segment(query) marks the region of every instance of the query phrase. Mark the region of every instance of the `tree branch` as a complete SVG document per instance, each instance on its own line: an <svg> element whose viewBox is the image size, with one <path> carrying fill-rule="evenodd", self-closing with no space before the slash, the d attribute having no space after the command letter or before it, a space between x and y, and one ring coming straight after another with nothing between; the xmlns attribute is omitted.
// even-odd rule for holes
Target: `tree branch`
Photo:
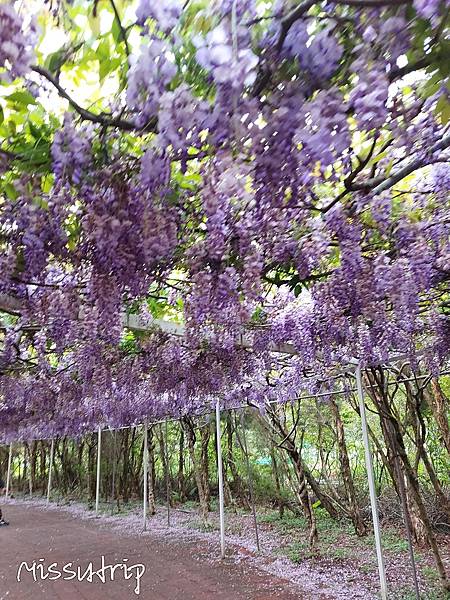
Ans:
<svg viewBox="0 0 450 600"><path fill-rule="evenodd" d="M61 85L56 77L55 77L47 70L37 65L33 65L32 70L46 79L55 87L61 97L67 100L72 108L85 120L102 125L106 127L112 127L117 128L123 131L152 132L156 132L157 121L156 117L151 118L144 126L139 128L135 124L120 117L115 118L102 114L96 114L84 108L75 101Z"/></svg>
<svg viewBox="0 0 450 600"><path fill-rule="evenodd" d="M390 83L408 74L418 70L423 69L430 65L433 59L432 55L426 55L414 63L409 63L403 67L399 68L392 69L388 76Z"/></svg>
<svg viewBox="0 0 450 600"><path fill-rule="evenodd" d="M120 16L114 0L110 0L110 3L114 12L119 28L122 39L125 45L126 52L128 59L130 56L130 49L128 41L126 32L122 24Z"/></svg>
<svg viewBox="0 0 450 600"><path fill-rule="evenodd" d="M378 194L390 188L394 185L413 172L429 164L427 160L422 158L419 158L412 161L382 182L375 186L372 191L373 194ZM450 147L450 134L448 134L430 148L430 154L443 150ZM366 183L370 186L370 181Z"/></svg>

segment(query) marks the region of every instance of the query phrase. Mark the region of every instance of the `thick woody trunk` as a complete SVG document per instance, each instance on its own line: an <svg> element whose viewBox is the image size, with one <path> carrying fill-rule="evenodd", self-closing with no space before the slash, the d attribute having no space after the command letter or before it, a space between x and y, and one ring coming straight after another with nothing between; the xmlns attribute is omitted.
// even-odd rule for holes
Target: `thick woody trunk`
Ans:
<svg viewBox="0 0 450 600"><path fill-rule="evenodd" d="M310 531L309 534L309 543L311 548L315 547L318 540L318 533L316 519L307 485L303 463L300 455L296 448L292 446L289 450L287 450L292 462L298 481L298 485L296 489L296 494L301 504L305 516L308 522Z"/></svg>
<svg viewBox="0 0 450 600"><path fill-rule="evenodd" d="M311 489L316 497L320 502L321 505L334 520L339 520L340 516L338 511L332 501L330 496L323 490L323 488L313 475L304 462L302 461L303 468L305 475L307 481Z"/></svg>
<svg viewBox="0 0 450 600"><path fill-rule="evenodd" d="M447 576L445 567L440 554L437 542L421 493L417 475L407 455L400 424L394 414L383 384L383 376L377 377L377 373L373 371L373 379L379 388L372 396L379 410L380 420L386 444L391 450L394 457L398 457L401 462L401 469L405 475L408 502L412 523L414 527L414 535L419 542L427 542L431 549L442 586L446 591L450 591L450 582Z"/></svg>
<svg viewBox="0 0 450 600"><path fill-rule="evenodd" d="M422 401L424 397L423 390L418 390L414 393L413 387L407 385L409 405L411 412L417 450L416 460L414 466L416 474L420 460L425 467L437 497L440 505L450 519L450 502L443 490L428 454L425 446L427 434L427 427L421 409Z"/></svg>
<svg viewBox="0 0 450 600"><path fill-rule="evenodd" d="M189 453L193 468L195 481L196 483L199 499L200 509L200 514L203 521L206 524L208 520L209 507L207 494L203 486L204 477L203 478L199 460L197 458L195 450L195 446L196 438L193 420L187 417L183 419L183 426L185 429L188 445Z"/></svg>
<svg viewBox="0 0 450 600"><path fill-rule="evenodd" d="M79 494L83 493L82 492L83 485L82 472L83 459L84 453L84 448L85 444L83 440L80 440L78 444L77 451L78 476L78 484Z"/></svg>
<svg viewBox="0 0 450 600"><path fill-rule="evenodd" d="M284 515L285 504L282 497L280 476L278 468L278 464L276 459L275 450L273 443L271 445L271 457L272 473L276 491L277 495L276 501L278 506L280 520Z"/></svg>
<svg viewBox="0 0 450 600"><path fill-rule="evenodd" d="M46 490L47 472L46 466L47 462L46 458L47 454L47 446L45 442L41 440L40 447L39 469L40 473L39 475L40 483L42 486L42 494L45 494Z"/></svg>
<svg viewBox="0 0 450 600"><path fill-rule="evenodd" d="M286 428L285 428L278 415L272 410L269 414L273 427L281 437L283 441L281 448L286 451L291 461L297 481L297 483L294 487L295 494L303 510L304 515L309 525L309 540L310 548L314 549L318 540L318 533L316 520L308 488L305 472L305 467L300 453Z"/></svg>
<svg viewBox="0 0 450 600"><path fill-rule="evenodd" d="M171 498L171 484L170 467L168 459L168 448L167 444L168 442L165 436L162 425L161 424L159 431L159 441L161 462L163 469L163 477L169 502Z"/></svg>
<svg viewBox="0 0 450 600"><path fill-rule="evenodd" d="M341 472L347 497L349 513L357 535L362 536L367 535L367 528L365 524L359 507L357 501L355 488L351 471L345 436L344 428L337 403L331 399L330 406L335 419L336 434Z"/></svg>
<svg viewBox="0 0 450 600"><path fill-rule="evenodd" d="M121 483L121 490L124 503L128 503L130 495L129 479L130 471L130 446L132 446L134 440L132 440L130 445L130 430L125 428L124 433L122 440L122 452L123 460L122 464Z"/></svg>
<svg viewBox="0 0 450 600"><path fill-rule="evenodd" d="M449 399L444 394L437 380L434 378L431 382L432 393L428 395L430 405L441 435L443 443L446 448L448 453L450 454L450 429L448 419L450 404Z"/></svg>
<svg viewBox="0 0 450 600"><path fill-rule="evenodd" d="M236 445L235 435L235 427L233 423L231 411L228 411L226 419L227 445L226 465L231 473L233 480L233 490L240 503L245 509L249 510L250 506L248 498L245 492L245 485L239 473L234 457Z"/></svg>

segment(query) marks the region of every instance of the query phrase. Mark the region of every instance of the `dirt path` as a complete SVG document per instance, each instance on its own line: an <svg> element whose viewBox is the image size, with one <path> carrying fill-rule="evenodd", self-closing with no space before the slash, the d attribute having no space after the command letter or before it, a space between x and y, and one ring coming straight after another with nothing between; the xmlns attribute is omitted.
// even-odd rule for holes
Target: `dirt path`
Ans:
<svg viewBox="0 0 450 600"><path fill-rule="evenodd" d="M272 577L251 565L230 560L212 563L209 559L212 549L201 543L183 541L179 544L150 536L140 537L119 533L101 525L101 520L83 520L66 512L57 510L47 511L30 506L16 504L7 506L7 516L11 523L10 527L0 527L0 600L124 600L130 598L140 598L144 600L309 600L286 581ZM110 578L110 570L105 570L105 584L94 574L93 582L63 579L72 576L70 571L80 566L83 573L91 561L95 571L101 567L102 554L106 565L121 563L127 565L129 579L125 581L123 568L116 569L114 582ZM74 563L58 580L41 579L40 570L46 576L50 563L57 563L50 575L55 578L66 563ZM21 582L17 581L18 569L23 560L31 570L33 561L44 566L36 571L36 583L31 573L23 566L21 570ZM130 567L139 563L145 565L145 573L139 578L137 570ZM140 581L140 595L133 592Z"/></svg>

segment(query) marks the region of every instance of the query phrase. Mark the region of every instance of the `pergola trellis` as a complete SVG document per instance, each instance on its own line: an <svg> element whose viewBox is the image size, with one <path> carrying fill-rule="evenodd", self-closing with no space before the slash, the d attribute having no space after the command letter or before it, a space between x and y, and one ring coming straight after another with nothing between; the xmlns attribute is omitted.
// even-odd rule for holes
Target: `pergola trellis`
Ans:
<svg viewBox="0 0 450 600"><path fill-rule="evenodd" d="M382 548L381 531L378 512L373 463L366 413L364 388L362 378L362 364L356 357L349 361L341 375L354 374L357 387L350 390L329 391L299 398L298 399L341 394L350 391L357 393L368 483L380 586L381 599L387 600L387 580ZM220 399L217 399L215 405L215 421L217 445L220 534L221 557L225 558L226 548L225 523L224 490L221 439L221 408ZM185 333L184 325L172 323L162 319L147 319L143 321L138 315L125 315L122 320L123 326L131 331L148 332L157 329L174 336L183 337ZM147 529L148 479L148 463L149 459L148 442L148 426L169 421L167 418L149 423L146 418L143 423L137 423L114 429L121 429L142 426L144 438L143 480L143 530ZM101 455L102 427L98 425L97 434L98 438L97 451L96 492L95 513L99 515ZM0 294L0 310L20 314L20 303L14 298ZM288 344L273 345L269 348L271 352L293 356L297 354L295 346ZM50 502L54 456L54 437L51 442L47 494L47 502ZM413 551L406 514L404 515L408 536L416 596L420 597L418 587ZM12 441L9 448L8 466L6 488L6 497L9 496L11 481ZM250 350L253 346L246 335L241 333L236 341L236 345ZM383 366L410 359L407 355L397 355L390 358ZM255 517L255 530L258 550L259 540L256 519ZM402 501L404 513L407 509L406 503ZM243 408L249 405L245 404L234 408Z"/></svg>

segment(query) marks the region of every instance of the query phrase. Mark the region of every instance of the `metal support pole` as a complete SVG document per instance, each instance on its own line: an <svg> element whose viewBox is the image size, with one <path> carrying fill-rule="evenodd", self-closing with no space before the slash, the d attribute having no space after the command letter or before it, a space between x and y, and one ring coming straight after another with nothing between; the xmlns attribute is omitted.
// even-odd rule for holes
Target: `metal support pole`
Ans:
<svg viewBox="0 0 450 600"><path fill-rule="evenodd" d="M395 466L397 474L399 491L401 498L404 521L407 535L409 553L413 578L416 600L421 600L420 591L417 572L412 538L410 514L408 507L406 493L404 477L402 470L399 463L398 456L395 456Z"/></svg>
<svg viewBox="0 0 450 600"><path fill-rule="evenodd" d="M365 453L365 458L368 481L371 507L375 541L381 590L381 596L382 600L387 600L387 583L381 541L381 531L379 522L373 465L369 439L367 421L362 382L361 367L358 363L355 372L362 430Z"/></svg>
<svg viewBox="0 0 450 600"><path fill-rule="evenodd" d="M49 467L48 479L47 496L47 503L49 503L50 502L50 498L52 482L52 475L54 456L54 439L52 439L51 444L50 452Z"/></svg>
<svg viewBox="0 0 450 600"><path fill-rule="evenodd" d="M223 472L221 440L220 402L217 399L216 408L216 427L217 449L218 473L219 495L220 530L221 554L222 560L225 556L225 531L224 508L224 493Z"/></svg>
<svg viewBox="0 0 450 600"><path fill-rule="evenodd" d="M98 427L98 438L97 457L97 461L96 484L96 500L95 511L97 517L98 515L99 508L100 488L100 479L101 457L101 436L102 432L101 427Z"/></svg>
<svg viewBox="0 0 450 600"><path fill-rule="evenodd" d="M170 528L170 467L169 463L168 440L168 422L166 419L165 424L165 451L166 473L166 489L167 511L167 524Z"/></svg>
<svg viewBox="0 0 450 600"><path fill-rule="evenodd" d="M242 410L241 415L241 426L243 442L241 445L245 456L246 465L248 482L250 499L251 503L254 526L255 532L256 544L258 552L260 551L259 529L257 519L255 501L253 487L253 481L250 464L248 450L246 435L244 415L246 414Z"/></svg>
<svg viewBox="0 0 450 600"><path fill-rule="evenodd" d="M143 530L146 531L147 521L148 493L148 463L149 459L148 448L148 431L147 420L144 423L144 445L143 468Z"/></svg>
<svg viewBox="0 0 450 600"><path fill-rule="evenodd" d="M111 500L111 516L114 512L115 494L116 496L115 489L116 470L117 452L117 447L116 432L114 429L113 434L113 463L112 467Z"/></svg>
<svg viewBox="0 0 450 600"><path fill-rule="evenodd" d="M29 490L30 498L34 497L33 496L33 491L32 472L32 465L31 448L31 444L29 444L28 447L29 467Z"/></svg>
<svg viewBox="0 0 450 600"><path fill-rule="evenodd" d="M9 448L9 454L8 461L7 474L6 489L5 498L7 499L9 495L10 487L11 474L12 454L12 448L13 446L11 441Z"/></svg>

